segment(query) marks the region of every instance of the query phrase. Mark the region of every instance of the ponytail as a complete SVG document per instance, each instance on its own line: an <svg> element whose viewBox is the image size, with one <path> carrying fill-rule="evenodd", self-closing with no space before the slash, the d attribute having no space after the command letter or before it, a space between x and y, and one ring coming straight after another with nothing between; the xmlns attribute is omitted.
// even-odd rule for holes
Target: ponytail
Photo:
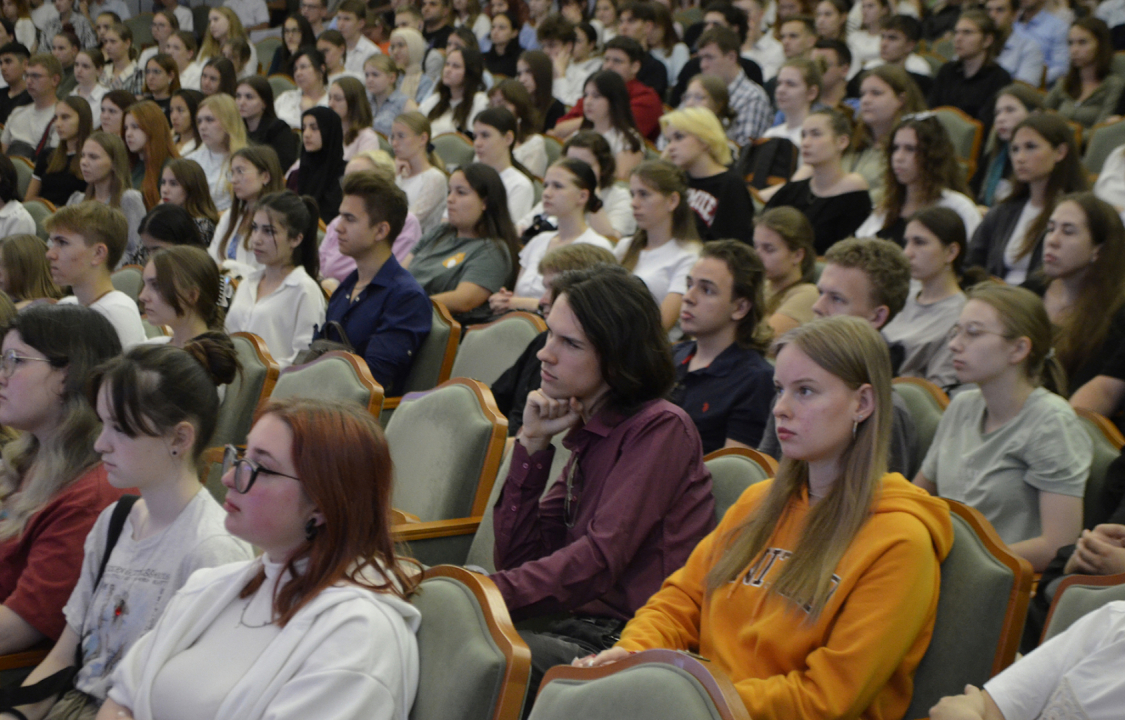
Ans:
<svg viewBox="0 0 1125 720"><path fill-rule="evenodd" d="M255 213L264 210L268 212L284 226L289 236L300 234L302 238L298 246L294 248L292 260L294 265L303 267L309 276L315 280L319 275L319 253L317 245L317 237L319 229L319 208L316 200L309 196L299 196L291 190L284 190L279 192L269 193L260 198L254 209Z"/></svg>

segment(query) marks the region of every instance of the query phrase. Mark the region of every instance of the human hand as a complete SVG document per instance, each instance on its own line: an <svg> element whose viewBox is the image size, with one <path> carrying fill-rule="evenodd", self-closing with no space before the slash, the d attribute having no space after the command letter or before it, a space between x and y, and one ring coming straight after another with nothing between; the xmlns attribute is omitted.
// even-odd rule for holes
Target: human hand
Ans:
<svg viewBox="0 0 1125 720"><path fill-rule="evenodd" d="M948 696L943 698L929 710L931 720L984 720L986 711L985 696L979 689L971 685L966 685L964 695Z"/></svg>
<svg viewBox="0 0 1125 720"><path fill-rule="evenodd" d="M1084 531L1076 543L1074 552L1064 571L1066 572L1096 575L1109 575L1125 572L1125 549L1114 542L1108 542L1100 536L1091 531Z"/></svg>
<svg viewBox="0 0 1125 720"><path fill-rule="evenodd" d="M495 314L500 314L511 310L510 303L514 293L506 288L502 288L490 296L489 303L491 311Z"/></svg>
<svg viewBox="0 0 1125 720"><path fill-rule="evenodd" d="M631 652L619 647L613 647L597 654L576 659L572 662L572 666L579 667L593 668L617 662L631 656Z"/></svg>
<svg viewBox="0 0 1125 720"><path fill-rule="evenodd" d="M570 52L565 46L557 51L552 59L555 78L564 77L570 61L571 56Z"/></svg>
<svg viewBox="0 0 1125 720"><path fill-rule="evenodd" d="M1097 525L1092 531L1094 535L1105 541L1121 547L1125 548L1125 525L1106 523Z"/></svg>
<svg viewBox="0 0 1125 720"><path fill-rule="evenodd" d="M410 169L410 164L405 160L400 158L395 160L395 166L396 174L401 177L408 177L408 173Z"/></svg>
<svg viewBox="0 0 1125 720"><path fill-rule="evenodd" d="M556 399L548 397L540 390L535 390L528 395L523 418L523 425L519 434L520 441L529 452L533 453L545 448L553 436L569 429L579 422L581 416L582 404L574 398Z"/></svg>

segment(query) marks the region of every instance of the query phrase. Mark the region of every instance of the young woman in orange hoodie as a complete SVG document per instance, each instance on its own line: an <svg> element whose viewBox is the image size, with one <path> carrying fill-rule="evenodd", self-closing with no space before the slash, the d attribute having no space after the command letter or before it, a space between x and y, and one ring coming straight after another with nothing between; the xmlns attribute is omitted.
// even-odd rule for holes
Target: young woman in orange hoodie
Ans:
<svg viewBox="0 0 1125 720"><path fill-rule="evenodd" d="M644 649L669 648L699 652L730 676L752 718L901 718L911 699L914 672L929 643L935 619L942 561L951 547L953 535L947 506L886 469L891 423L891 368L886 344L866 321L850 317L832 317L808 323L783 337L775 375L778 397L774 412L784 457L774 480L752 485L726 514L719 526L698 545L683 568L672 575L626 626L616 647L574 664L596 666Z"/></svg>

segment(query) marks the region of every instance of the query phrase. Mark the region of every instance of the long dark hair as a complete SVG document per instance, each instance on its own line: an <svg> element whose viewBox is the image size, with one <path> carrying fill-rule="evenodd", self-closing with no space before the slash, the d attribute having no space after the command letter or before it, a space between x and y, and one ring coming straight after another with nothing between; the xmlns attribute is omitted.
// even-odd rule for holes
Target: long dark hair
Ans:
<svg viewBox="0 0 1125 720"><path fill-rule="evenodd" d="M182 99L189 111L191 126L191 131L197 148L202 147L202 141L198 131L196 117L200 104L204 98L203 94L199 90L185 89L180 89L172 94L172 98L178 98ZM179 139L182 143L183 138Z"/></svg>
<svg viewBox="0 0 1125 720"><path fill-rule="evenodd" d="M575 147L588 150L593 154L599 165L599 189L606 189L612 187L616 178L616 161L610 145L602 135L591 130L580 130L571 136L563 146L561 153L565 156L571 147Z"/></svg>
<svg viewBox="0 0 1125 720"><path fill-rule="evenodd" d="M222 281L216 264L210 257L205 249L196 245L178 245L157 251L150 259L156 272L155 287L162 298L172 309L177 317L183 317L189 310L200 317L213 330L222 331L226 312L220 304Z"/></svg>
<svg viewBox="0 0 1125 720"><path fill-rule="evenodd" d="M302 240L293 251L292 259L294 266L303 267L311 279L317 279L319 272L319 255L317 241L319 214L316 200L308 196L299 196L288 189L268 194L260 198L254 208L254 213L265 211L275 220L284 226L288 235L302 234Z"/></svg>
<svg viewBox="0 0 1125 720"><path fill-rule="evenodd" d="M1032 252L1042 236L1059 197L1064 194L1084 191L1089 188L1087 175L1080 161L1079 154L1073 133L1066 121L1057 115L1048 113L1034 113L1018 125L1012 133L1012 139L1023 128L1031 129L1047 141L1052 148L1067 147L1065 157L1055 164L1047 183L1044 208L1039 215L1028 227L1018 249L1017 260ZM1013 189L1005 203L1024 202L1030 197L1030 186L1013 177Z"/></svg>
<svg viewBox="0 0 1125 720"><path fill-rule="evenodd" d="M610 119L613 128L621 132L631 152L639 152L643 147L643 142L637 129L632 111L627 87L620 75L611 71L600 71L587 78L584 88L592 83L599 94L606 98L609 104ZM586 130L593 127L592 122L584 118L581 127Z"/></svg>
<svg viewBox="0 0 1125 720"><path fill-rule="evenodd" d="M216 56L207 61L203 68L213 68L220 74L220 84L217 92L227 94L233 98L237 87L238 82L237 73L232 62L227 58L220 56Z"/></svg>
<svg viewBox="0 0 1125 720"><path fill-rule="evenodd" d="M259 127L263 128L272 123L277 118L274 107L275 98L272 87L267 79L260 75L253 75L239 80L236 87L236 92L238 86L247 85L257 94L262 101L264 106L261 118L259 122Z"/></svg>
<svg viewBox="0 0 1125 720"><path fill-rule="evenodd" d="M265 172L269 174L269 181L263 184L259 197L282 190L284 186L284 172L281 168L277 154L272 147L263 145L250 145L233 153L230 159L232 163L234 159L241 158L253 165L258 172ZM249 227L253 212L253 202L246 202L232 193L231 205L228 214L229 221L225 232L219 243L217 256L227 258L228 244L233 235L238 231L243 235L243 248L249 251Z"/></svg>
<svg viewBox="0 0 1125 720"><path fill-rule="evenodd" d="M454 53L460 54L464 65L464 71L462 85L462 99L452 114L453 123L459 132L465 133L471 129L467 127L475 94L484 90L483 77L484 67L483 58L480 52L467 47L449 51L449 57ZM439 100L428 116L431 121L438 118L451 109L451 89L439 82L436 89L439 95Z"/></svg>
<svg viewBox="0 0 1125 720"><path fill-rule="evenodd" d="M539 50L529 50L523 52L518 59L523 61L528 67L535 80L536 89L533 95L535 105L544 115L555 101L553 95L553 65L551 59L543 52Z"/></svg>
<svg viewBox="0 0 1125 720"><path fill-rule="evenodd" d="M77 150L68 161L67 142L62 140L57 147L51 153L46 172L50 174L67 170L76 178L81 179L80 159L82 146L93 131L92 111L88 102L79 96L71 95L58 101L67 105L77 114L79 119L78 130L75 138Z"/></svg>
<svg viewBox="0 0 1125 720"><path fill-rule="evenodd" d="M661 320L660 309L644 282L620 266L597 265L589 269L566 272L556 278L553 287L555 298L566 295L567 303L597 354L602 377L610 388L606 400L607 407L623 415L632 415L644 403L664 396L671 390L675 377L670 348Z"/></svg>
<svg viewBox="0 0 1125 720"><path fill-rule="evenodd" d="M509 78L498 82L490 91L490 97L498 96L515 107L515 114L518 121L518 128L516 134L516 144L522 143L531 136L542 131L542 113L536 109L534 100L523 84L517 80Z"/></svg>
<svg viewBox="0 0 1125 720"><path fill-rule="evenodd" d="M1093 36L1097 44L1097 48L1094 59L1096 77L1100 84L1110 73L1114 54L1114 49L1110 31L1106 23L1098 17L1089 16L1076 19L1071 27L1080 28ZM1082 90L1081 71L1071 63L1067 74L1062 78L1063 90L1072 98L1077 100L1080 96Z"/></svg>
<svg viewBox="0 0 1125 720"><path fill-rule="evenodd" d="M482 123L495 129L503 136L510 132L513 136L513 142L508 147L509 160L515 168L533 182L537 179L534 174L515 158L513 152L518 131L518 123L515 117L506 107L490 107L480 112L476 117L473 123Z"/></svg>
<svg viewBox="0 0 1125 720"><path fill-rule="evenodd" d="M951 139L938 117L932 116L904 119L895 127L885 148L885 196L880 208L885 213L884 228L893 227L900 218L902 207L906 200L907 188L897 180L892 165L892 159L895 148L895 138L898 132L905 129L913 130L917 139L915 160L921 192L920 203L925 206L937 202L941 197L942 191L948 189L968 195L968 190Z"/></svg>
<svg viewBox="0 0 1125 720"><path fill-rule="evenodd" d="M518 236L509 212L506 189L497 171L484 163L475 162L460 167L456 172L460 172L473 190L485 205L484 210L474 230L477 237L490 239L507 250L512 267L508 281L513 282L519 253Z"/></svg>
<svg viewBox="0 0 1125 720"><path fill-rule="evenodd" d="M286 18L282 25L284 33L284 23L290 20L296 21L301 31L301 39L298 45L298 49L305 47L316 47L316 36L308 20L298 13L293 13ZM292 65L295 53L291 53L283 37L283 41L276 52L280 58L280 71L291 76L293 69Z"/></svg>

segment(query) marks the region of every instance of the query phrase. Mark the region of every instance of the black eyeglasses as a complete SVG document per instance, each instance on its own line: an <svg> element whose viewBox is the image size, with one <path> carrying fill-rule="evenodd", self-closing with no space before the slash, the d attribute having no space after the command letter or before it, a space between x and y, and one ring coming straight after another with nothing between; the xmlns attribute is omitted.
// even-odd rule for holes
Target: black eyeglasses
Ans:
<svg viewBox="0 0 1125 720"><path fill-rule="evenodd" d="M229 470L234 469L234 480L233 489L241 494L247 494L261 473L294 479L300 481L297 477L263 468L257 463L242 456L241 452L233 445L227 445L224 452L222 470L222 476L226 475Z"/></svg>

